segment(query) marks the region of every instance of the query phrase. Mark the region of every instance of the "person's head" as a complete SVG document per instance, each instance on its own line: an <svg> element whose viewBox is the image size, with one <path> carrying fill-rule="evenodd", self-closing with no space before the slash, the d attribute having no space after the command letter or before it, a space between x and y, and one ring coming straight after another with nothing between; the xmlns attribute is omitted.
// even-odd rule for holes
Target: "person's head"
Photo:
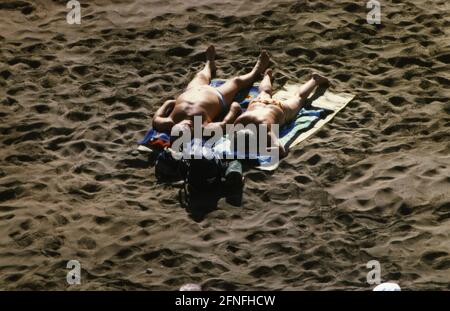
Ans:
<svg viewBox="0 0 450 311"><path fill-rule="evenodd" d="M190 135L193 131L193 124L192 120L184 120L172 126L170 138L171 144L177 139L185 135Z"/></svg>

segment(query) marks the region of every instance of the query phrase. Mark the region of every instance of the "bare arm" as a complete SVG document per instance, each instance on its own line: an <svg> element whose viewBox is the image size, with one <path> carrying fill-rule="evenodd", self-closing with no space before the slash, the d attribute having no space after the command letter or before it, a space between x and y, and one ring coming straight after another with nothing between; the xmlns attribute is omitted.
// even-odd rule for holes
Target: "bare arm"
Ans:
<svg viewBox="0 0 450 311"><path fill-rule="evenodd" d="M206 126L211 127L221 127L223 131L223 129L225 129L226 124L233 124L236 119L242 112L241 108L239 103L235 102L233 102L231 106L229 111L223 119L222 121L216 122L212 122Z"/></svg>
<svg viewBox="0 0 450 311"><path fill-rule="evenodd" d="M176 100L168 100L157 110L155 114L153 119L152 126L155 129L160 132L170 132L170 131L174 124L173 120L169 117L169 116L173 109L175 105Z"/></svg>
<svg viewBox="0 0 450 311"><path fill-rule="evenodd" d="M224 118L222 122L224 125L233 123L242 112L240 104L236 102L233 102L228 113L227 114Z"/></svg>

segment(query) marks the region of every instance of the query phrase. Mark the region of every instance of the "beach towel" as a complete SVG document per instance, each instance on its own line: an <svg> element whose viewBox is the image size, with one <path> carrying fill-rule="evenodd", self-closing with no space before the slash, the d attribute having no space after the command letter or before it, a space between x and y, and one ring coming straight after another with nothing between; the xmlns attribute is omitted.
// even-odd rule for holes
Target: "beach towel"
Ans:
<svg viewBox="0 0 450 311"><path fill-rule="evenodd" d="M335 94L327 90L319 90L309 97L306 107L301 109L295 119L291 122L285 125L280 129L279 138L285 149L287 150L299 144L315 133L327 123L353 99L353 95L346 93ZM168 135L154 130L150 129L142 140L138 142L140 151L148 151L160 149L170 145ZM238 93L235 100L240 103L242 109L246 110L249 102L257 97L258 93L258 86L254 85L250 89L244 90ZM282 89L274 94L273 98L279 100L284 100L293 96L299 85L297 84L286 84ZM225 156L231 152L230 142L226 136L216 142L213 148L216 153ZM257 156L258 164L257 169L272 171L276 169L279 165L279 161L273 164L269 156ZM212 80L211 86L216 87L224 83L226 80Z"/></svg>

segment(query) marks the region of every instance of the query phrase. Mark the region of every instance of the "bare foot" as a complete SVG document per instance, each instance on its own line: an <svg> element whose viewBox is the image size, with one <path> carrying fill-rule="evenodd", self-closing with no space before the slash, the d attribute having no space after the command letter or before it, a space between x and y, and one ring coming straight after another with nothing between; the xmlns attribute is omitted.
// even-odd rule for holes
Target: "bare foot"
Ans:
<svg viewBox="0 0 450 311"><path fill-rule="evenodd" d="M259 54L258 60L254 68L255 73L259 75L263 74L269 66L270 58L266 50L262 50L260 56Z"/></svg>
<svg viewBox="0 0 450 311"><path fill-rule="evenodd" d="M206 53L207 64L209 64L212 75L213 76L215 76L216 70L215 59L216 53L214 45L211 45L207 48Z"/></svg>
<svg viewBox="0 0 450 311"><path fill-rule="evenodd" d="M273 73L272 68L271 70L270 68L266 70L264 74L265 75L269 76L272 81L273 75Z"/></svg>
<svg viewBox="0 0 450 311"><path fill-rule="evenodd" d="M314 79L317 83L319 85L328 85L329 83L329 79L324 76L316 72L315 72L313 73L312 74L312 79Z"/></svg>

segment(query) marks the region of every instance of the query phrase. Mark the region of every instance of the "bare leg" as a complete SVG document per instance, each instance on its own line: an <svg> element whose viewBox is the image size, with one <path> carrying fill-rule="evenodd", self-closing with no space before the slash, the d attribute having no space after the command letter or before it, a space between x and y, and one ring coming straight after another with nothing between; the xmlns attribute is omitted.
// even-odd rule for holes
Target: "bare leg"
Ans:
<svg viewBox="0 0 450 311"><path fill-rule="evenodd" d="M264 75L264 77L259 86L259 92L260 92L258 96L259 99L270 99L272 95L272 71L271 69L267 69Z"/></svg>
<svg viewBox="0 0 450 311"><path fill-rule="evenodd" d="M187 89L198 86L204 85L208 85L213 77L214 77L216 69L215 62L215 54L216 56L215 47L211 44L206 51L206 56L207 60L205 65L203 69L196 74L194 78L188 85L186 89Z"/></svg>
<svg viewBox="0 0 450 311"><path fill-rule="evenodd" d="M228 106L232 103L233 99L238 92L243 89L250 87L268 67L270 61L269 56L265 50L263 50L260 55L256 64L250 73L241 76L235 77L229 80L217 89L224 95L225 101Z"/></svg>
<svg viewBox="0 0 450 311"><path fill-rule="evenodd" d="M313 73L311 79L307 82L299 87L298 91L296 92L295 97L287 100L283 104L285 115L285 123L292 121L296 116L300 110L304 105L306 100L314 89L318 86L324 84L328 84L328 79L321 75L317 73Z"/></svg>

